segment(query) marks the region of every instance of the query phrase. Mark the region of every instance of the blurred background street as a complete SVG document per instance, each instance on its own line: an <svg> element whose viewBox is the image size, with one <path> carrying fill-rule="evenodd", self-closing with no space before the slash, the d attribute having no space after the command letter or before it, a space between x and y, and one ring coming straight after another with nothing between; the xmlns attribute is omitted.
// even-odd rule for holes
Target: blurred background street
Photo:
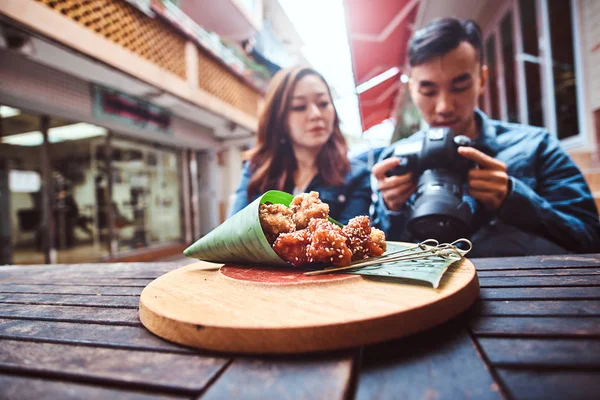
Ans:
<svg viewBox="0 0 600 400"><path fill-rule="evenodd" d="M351 154L373 163L373 150L416 132L423 124L406 91L407 73L406 44L413 31L442 15L476 19L483 29L490 82L480 106L491 118L546 127L555 134L579 166L600 205L600 1L590 0L181 0L0 0L0 264L28 264L174 260L185 262L181 250L226 219L233 194L239 182L243 152L252 146L266 85L278 69L297 64L312 65L331 85Z"/></svg>

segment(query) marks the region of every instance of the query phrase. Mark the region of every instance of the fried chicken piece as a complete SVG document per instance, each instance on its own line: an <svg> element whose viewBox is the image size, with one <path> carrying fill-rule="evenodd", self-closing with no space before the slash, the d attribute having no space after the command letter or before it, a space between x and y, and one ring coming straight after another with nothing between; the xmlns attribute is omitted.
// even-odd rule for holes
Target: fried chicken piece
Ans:
<svg viewBox="0 0 600 400"><path fill-rule="evenodd" d="M325 219L312 219L309 224L308 230L311 234L311 240L306 251L310 262L318 262L332 264L335 266L347 266L351 261L352 257L352 253L347 245L347 239L340 228Z"/></svg>
<svg viewBox="0 0 600 400"><path fill-rule="evenodd" d="M273 244L277 238L282 233L286 233L293 232L297 229L292 218L292 210L281 204L261 204L259 207L259 216L262 229L269 243Z"/></svg>
<svg viewBox="0 0 600 400"><path fill-rule="evenodd" d="M295 266L299 266L310 262L307 253L307 247L311 241L311 233L306 229L288 233L281 233L273 245L273 249L279 256L279 257Z"/></svg>
<svg viewBox="0 0 600 400"><path fill-rule="evenodd" d="M370 238L369 243L369 255L377 257L383 254L387 249L387 245L385 240L385 236L384 232L376 228L371 228Z"/></svg>
<svg viewBox="0 0 600 400"><path fill-rule="evenodd" d="M313 191L309 193L305 193L295 196L290 205L290 208L293 213L293 219L296 225L297 230L303 229L307 227L311 219L327 219L329 215L329 206L320 200L318 192Z"/></svg>
<svg viewBox="0 0 600 400"><path fill-rule="evenodd" d="M348 246L353 253L352 260L358 260L366 258L369 254L370 246L370 241L371 227L369 218L366 216L358 216L350 220L347 225L343 228L343 232L346 236L348 240Z"/></svg>

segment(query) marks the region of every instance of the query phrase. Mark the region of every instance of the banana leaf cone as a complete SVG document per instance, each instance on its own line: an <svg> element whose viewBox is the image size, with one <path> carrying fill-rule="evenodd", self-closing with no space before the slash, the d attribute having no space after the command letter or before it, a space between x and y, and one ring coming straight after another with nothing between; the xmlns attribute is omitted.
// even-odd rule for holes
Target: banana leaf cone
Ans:
<svg viewBox="0 0 600 400"><path fill-rule="evenodd" d="M274 251L263 233L259 217L259 206L263 203L282 204L288 207L294 197L290 194L275 190L267 192L240 211L226 220L212 231L198 240L184 251L185 256L215 263L238 263L280 266L290 266L281 259Z"/></svg>

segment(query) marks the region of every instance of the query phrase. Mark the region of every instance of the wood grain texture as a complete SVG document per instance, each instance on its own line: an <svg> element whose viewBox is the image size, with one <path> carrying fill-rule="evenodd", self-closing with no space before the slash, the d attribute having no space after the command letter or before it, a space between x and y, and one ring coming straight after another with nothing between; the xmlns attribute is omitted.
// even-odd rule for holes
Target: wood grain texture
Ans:
<svg viewBox="0 0 600 400"><path fill-rule="evenodd" d="M589 339L585 340L573 339L556 339L492 338L479 338L479 342L491 363L498 366L541 367L557 367L600 368L600 339Z"/></svg>
<svg viewBox="0 0 600 400"><path fill-rule="evenodd" d="M74 285L70 286L60 285L42 285L20 284L12 284L10 285L0 285L0 293L28 293L51 294L60 294L83 295L89 294L100 295L120 295L139 296L143 288L141 287L123 287L101 286L94 286Z"/></svg>
<svg viewBox="0 0 600 400"><path fill-rule="evenodd" d="M32 279L17 277L19 278L4 278L0 280L0 284L10 282L10 284L23 284L45 286L45 285L58 286L72 286L76 285L89 286L106 286L129 287L144 287L154 279L146 278L139 279L125 278L121 278L117 277L113 278L67 277L57 282L53 282L49 281L47 276L43 278L35 277Z"/></svg>
<svg viewBox="0 0 600 400"><path fill-rule="evenodd" d="M163 400L188 398L186 397L170 394L162 394L150 391L146 392L116 388L97 386L86 384L64 381L54 381L40 378L3 375L0 374L0 397L4 400L21 400L25 399L48 400L77 400L81 399L92 400L121 399L124 400Z"/></svg>
<svg viewBox="0 0 600 400"><path fill-rule="evenodd" d="M500 368L498 373L511 397L516 400L564 400L568 399L589 400L597 400L600 392L600 371L582 371L560 370L545 371L543 370L515 370Z"/></svg>
<svg viewBox="0 0 600 400"><path fill-rule="evenodd" d="M60 306L40 305L3 304L0 308L0 318L14 318L44 320L55 320L88 323L100 322L108 324L127 325L138 326L140 324L136 310L93 307Z"/></svg>
<svg viewBox="0 0 600 400"><path fill-rule="evenodd" d="M463 328L464 321L460 318L404 339L388 342L365 348L356 397L357 400L388 399L502 399L500 388L486 369L484 361L480 357L468 334Z"/></svg>
<svg viewBox="0 0 600 400"><path fill-rule="evenodd" d="M225 371L216 383L212 385L202 397L203 400L237 399L259 400L266 399L290 400L297 399L343 399L347 397L350 384L354 352L343 352L330 355L298 358L271 358L267 359L245 358L237 358Z"/></svg>
<svg viewBox="0 0 600 400"><path fill-rule="evenodd" d="M205 270L207 263L200 262L184 267L160 277L145 288L140 299L140 320L150 331L168 340L195 347L220 351L257 354L266 353L295 353L313 351L342 349L404 336L430 327L445 321L467 309L478 296L478 283L473 265L466 259L448 269L438 290L421 285L371 280L355 275L349 279L327 282L296 284L292 285L238 281L222 276L219 271Z"/></svg>
<svg viewBox="0 0 600 400"><path fill-rule="evenodd" d="M111 278L116 277L148 277L152 279L157 276L181 267L180 263L174 262L157 263L122 263L100 264L70 264L40 265L0 266L0 279L6 278L27 277L43 278L44 277L65 277L66 279L77 278L89 278L90 276Z"/></svg>
<svg viewBox="0 0 600 400"><path fill-rule="evenodd" d="M488 300L484 301L478 301L472 310L478 315L489 316L557 316L580 317L595 316L600 317L600 301L594 300L511 300L504 301L499 300Z"/></svg>
<svg viewBox="0 0 600 400"><path fill-rule="evenodd" d="M575 254L573 255L539 256L511 257L493 258L474 258L472 261L478 271L505 269L523 269L546 268L570 268L575 267L588 268L600 266L600 254Z"/></svg>
<svg viewBox="0 0 600 400"><path fill-rule="evenodd" d="M600 275L570 275L568 276L543 276L525 277L521 276L513 277L480 277L480 282L481 288L494 287L582 287L595 286L600 294Z"/></svg>
<svg viewBox="0 0 600 400"><path fill-rule="evenodd" d="M545 300L572 299L577 300L581 299L600 300L600 289L597 287L536 287L534 288L527 287L523 288L482 288L480 292L480 298L485 300L490 299L501 300L519 300L534 299Z"/></svg>
<svg viewBox="0 0 600 400"><path fill-rule="evenodd" d="M553 317L481 317L472 322L470 326L474 333L478 336L507 336L530 337L550 336L554 337L558 336L565 337L595 337L600 338L600 317L577 318Z"/></svg>
<svg viewBox="0 0 600 400"><path fill-rule="evenodd" d="M47 305L68 306L91 306L121 308L131 308L138 309L139 297L135 296L122 296L114 295L110 296L88 295L52 294L10 293L0 294L0 303L15 304Z"/></svg>
<svg viewBox="0 0 600 400"><path fill-rule="evenodd" d="M481 278L486 277L525 277L548 276L562 276L585 275L600 275L600 268L596 267L591 267L587 268L546 268L524 269L498 270L486 270L478 271L478 276Z"/></svg>
<svg viewBox="0 0 600 400"><path fill-rule="evenodd" d="M226 363L226 359L192 355L105 348L98 348L60 344L10 340L3 340L0 349L0 371L7 371L34 374L118 385L133 385L165 391L197 393L205 388L208 383Z"/></svg>
<svg viewBox="0 0 600 400"><path fill-rule="evenodd" d="M52 321L37 321L4 319L0 319L0 338L34 341L94 346L99 347L110 347L163 352L186 353L197 351L162 340L151 333L143 327L106 325Z"/></svg>

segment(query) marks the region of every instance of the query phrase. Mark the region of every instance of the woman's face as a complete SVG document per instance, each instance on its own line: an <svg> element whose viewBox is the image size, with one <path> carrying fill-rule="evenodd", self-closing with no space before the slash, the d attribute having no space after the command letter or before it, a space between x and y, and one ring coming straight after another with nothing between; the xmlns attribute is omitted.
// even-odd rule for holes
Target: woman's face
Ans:
<svg viewBox="0 0 600 400"><path fill-rule="evenodd" d="M311 74L303 77L297 82L293 91L290 108L288 112L287 123L290 138L292 145L296 148L302 148L318 152L329 139L333 132L333 128L335 117L335 111L326 85L317 75Z"/></svg>

